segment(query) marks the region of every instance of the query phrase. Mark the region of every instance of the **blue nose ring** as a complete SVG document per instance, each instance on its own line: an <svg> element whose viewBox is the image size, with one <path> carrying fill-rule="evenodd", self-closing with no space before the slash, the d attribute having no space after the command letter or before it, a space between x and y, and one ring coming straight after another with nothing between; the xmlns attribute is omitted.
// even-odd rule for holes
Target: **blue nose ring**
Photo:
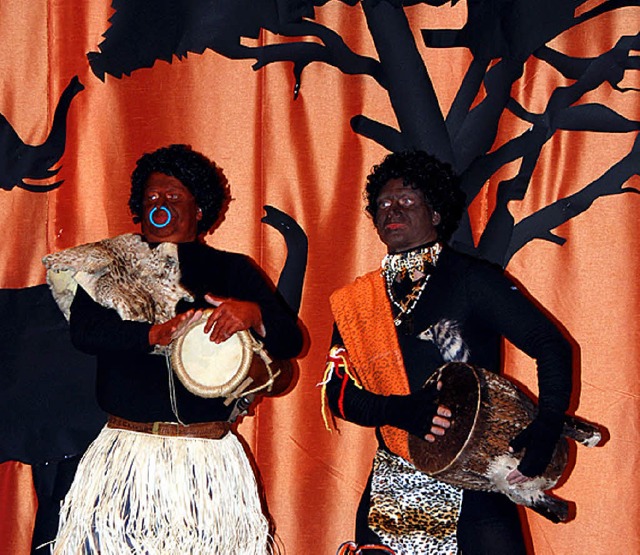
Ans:
<svg viewBox="0 0 640 555"><path fill-rule="evenodd" d="M157 223L154 219L154 215L158 208L159 207L154 207L149 214L149 220L152 225L158 228L163 228L167 226L170 222L172 218L171 213L165 206L160 206L159 209L167 213L167 220L161 224Z"/></svg>

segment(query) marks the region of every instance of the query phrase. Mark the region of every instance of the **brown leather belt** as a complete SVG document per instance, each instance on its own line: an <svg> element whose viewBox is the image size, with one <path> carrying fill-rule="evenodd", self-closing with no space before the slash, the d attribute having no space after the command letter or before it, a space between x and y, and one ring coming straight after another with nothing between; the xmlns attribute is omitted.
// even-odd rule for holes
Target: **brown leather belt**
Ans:
<svg viewBox="0 0 640 555"><path fill-rule="evenodd" d="M130 421L116 416L108 415L107 427L164 436L177 437L190 437L212 439L220 439L226 435L230 428L230 423L222 421L197 423L187 425L183 425L176 422L138 422Z"/></svg>

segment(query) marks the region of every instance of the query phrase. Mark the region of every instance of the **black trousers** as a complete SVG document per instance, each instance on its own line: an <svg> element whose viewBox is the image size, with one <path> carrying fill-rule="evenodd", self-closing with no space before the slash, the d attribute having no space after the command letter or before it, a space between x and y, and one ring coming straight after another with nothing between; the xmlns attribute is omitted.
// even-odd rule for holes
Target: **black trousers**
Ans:
<svg viewBox="0 0 640 555"><path fill-rule="evenodd" d="M463 494L462 508L458 524L457 537L461 555L526 555L526 549L520 519L516 505L505 496L497 493L482 492L465 490Z"/></svg>
<svg viewBox="0 0 640 555"><path fill-rule="evenodd" d="M520 519L516 505L502 494L464 490L461 511L458 523L457 538L460 555L527 555ZM380 538L368 527L368 518L371 481L371 476L361 499L356 516L356 543L361 544L381 544ZM366 555L382 555L384 551L372 550Z"/></svg>
<svg viewBox="0 0 640 555"><path fill-rule="evenodd" d="M60 506L72 483L81 455L75 455L63 460L33 465L32 470L34 485L38 501L38 506L32 540L31 553L37 555L45 555L49 553L49 547L48 543L54 540L57 532Z"/></svg>

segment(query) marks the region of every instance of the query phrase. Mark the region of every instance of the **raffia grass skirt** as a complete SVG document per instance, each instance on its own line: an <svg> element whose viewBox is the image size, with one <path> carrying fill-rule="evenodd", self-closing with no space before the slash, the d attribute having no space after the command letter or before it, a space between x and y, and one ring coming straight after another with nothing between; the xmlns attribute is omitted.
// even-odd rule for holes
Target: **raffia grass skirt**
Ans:
<svg viewBox="0 0 640 555"><path fill-rule="evenodd" d="M100 554L107 555L142 554L148 555L176 554L264 555L271 552L269 544L269 524L262 511L254 472L238 439L231 433L218 440L159 436L105 427L90 446L79 464L74 481L62 505L58 532L53 549L55 555Z"/></svg>

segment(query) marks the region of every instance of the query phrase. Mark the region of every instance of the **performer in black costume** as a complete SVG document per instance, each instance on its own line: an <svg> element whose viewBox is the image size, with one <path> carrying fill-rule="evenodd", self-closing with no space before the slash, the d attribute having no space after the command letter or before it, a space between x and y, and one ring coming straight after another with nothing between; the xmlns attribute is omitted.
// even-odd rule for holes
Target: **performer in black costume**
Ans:
<svg viewBox="0 0 640 555"><path fill-rule="evenodd" d="M123 321L114 310L99 305L80 287L71 306L71 325L72 341L79 349L98 356L98 379L97 392L99 404L107 413L135 421L148 422L177 420L170 405L165 358L161 356L150 355L149 334L150 324ZM178 243L178 257L180 261L181 284L195 296L195 302L180 301L177 308L178 314L188 314L196 308L212 308L205 298L209 294L219 297L249 301L259 305L266 336L260 338L269 353L276 358L290 358L298 354L300 346L300 333L295 325L295 321L276 298L258 271L248 259L239 254L220 251L198 242ZM176 381L176 398L180 419L186 423L227 420L234 405L225 406L222 399L198 397L187 391L180 381ZM224 335L232 335L231 331L223 331Z"/></svg>
<svg viewBox="0 0 640 555"><path fill-rule="evenodd" d="M384 544L399 553L417 555L421 553L524 554L526 550L516 506L502 494L464 490L442 483L420 472L410 461L406 432L436 443L457 416L438 403L437 386L421 388L431 374L446 361L462 360L496 372L501 371L500 350L503 336L537 361L540 415L511 443L514 450L526 450L520 466L507 477L515 485L544 472L560 434L571 391L572 349L555 325L497 267L451 250L446 244L461 217L465 200L450 166L421 151L389 154L369 175L366 189L367 209L388 252L380 269L333 294L331 301L335 322L325 384L328 406L335 415L363 426L376 427L379 448L356 518L356 540L362 544Z"/></svg>
<svg viewBox="0 0 640 555"><path fill-rule="evenodd" d="M204 308L214 308L204 327L212 342L221 343L240 330L249 330L274 358L295 358L302 348L302 335L292 312L278 299L251 260L244 256L211 248L201 240L218 219L229 196L227 182L218 167L201 154L184 145L172 145L141 157L132 175L130 206L136 220L141 223L142 235L126 235L46 256L49 283L60 306L69 317L72 339L77 348L98 357L97 395L100 406L109 414L109 421L80 463L76 477L63 505L54 553L197 552L263 554L269 552L269 525L261 507L255 476L242 447L228 421L234 407L222 398L203 398L188 392L167 368L166 348L193 322L201 318Z"/></svg>

